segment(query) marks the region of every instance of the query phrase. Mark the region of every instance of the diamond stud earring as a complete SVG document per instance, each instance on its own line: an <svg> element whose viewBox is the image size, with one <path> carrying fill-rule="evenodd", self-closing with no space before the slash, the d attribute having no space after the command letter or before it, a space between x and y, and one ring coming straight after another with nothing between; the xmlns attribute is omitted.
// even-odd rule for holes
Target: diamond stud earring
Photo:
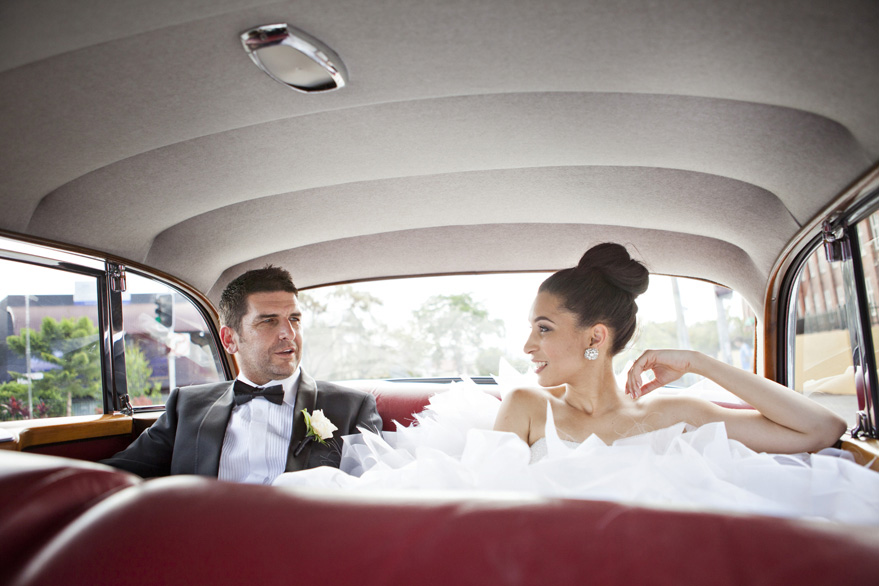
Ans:
<svg viewBox="0 0 879 586"><path fill-rule="evenodd" d="M590 347L586 349L584 353L584 357L588 360L593 361L597 359L599 355L599 351L595 348Z"/></svg>

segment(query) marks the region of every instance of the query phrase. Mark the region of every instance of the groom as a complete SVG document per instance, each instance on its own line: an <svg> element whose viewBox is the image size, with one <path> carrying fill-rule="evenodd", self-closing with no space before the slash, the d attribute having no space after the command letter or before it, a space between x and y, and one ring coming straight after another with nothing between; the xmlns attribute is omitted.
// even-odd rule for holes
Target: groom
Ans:
<svg viewBox="0 0 879 586"><path fill-rule="evenodd" d="M147 477L175 474L200 474L230 481L269 484L281 473L326 465L338 468L341 456L340 436L357 433L358 426L380 431L382 426L373 395L325 382L317 382L300 368L303 340L298 292L286 270L268 265L262 269L248 271L231 282L222 293L220 302L221 338L224 348L236 357L239 373L237 380L179 388L171 391L164 414L128 447L103 463ZM325 445L308 436L309 428L303 409L309 414L314 429L324 435L326 424L314 411L320 411L336 429Z"/></svg>

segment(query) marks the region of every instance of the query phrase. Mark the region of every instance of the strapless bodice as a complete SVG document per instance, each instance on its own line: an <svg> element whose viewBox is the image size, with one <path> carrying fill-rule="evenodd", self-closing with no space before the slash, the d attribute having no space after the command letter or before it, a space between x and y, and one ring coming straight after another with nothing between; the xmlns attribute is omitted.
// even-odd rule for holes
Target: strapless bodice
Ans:
<svg viewBox="0 0 879 586"><path fill-rule="evenodd" d="M531 456L530 463L534 463L545 457L548 454L547 441L545 437L544 437L537 440L535 443L531 445ZM566 445L572 448L576 448L580 445L579 443L565 440L560 440Z"/></svg>

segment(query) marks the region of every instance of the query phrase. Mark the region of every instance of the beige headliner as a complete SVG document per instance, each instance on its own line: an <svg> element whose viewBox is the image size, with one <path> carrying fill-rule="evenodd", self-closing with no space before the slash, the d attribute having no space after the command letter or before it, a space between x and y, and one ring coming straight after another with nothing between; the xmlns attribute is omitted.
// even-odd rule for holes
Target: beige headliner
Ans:
<svg viewBox="0 0 879 586"><path fill-rule="evenodd" d="M94 248L156 267L183 279L216 300L217 290L242 270L270 261L289 267L300 287L358 279L451 272L554 269L572 264L589 245L601 240L624 241L657 272L703 277L735 287L760 311L770 268L789 240L849 184L879 160L879 3L870 0L722 1L351 0L283 2L196 0L119 1L5 0L0 5L0 157L1 229ZM248 27L285 21L325 41L341 55L350 73L350 85L339 92L308 96L289 91L257 70L242 51L237 35Z"/></svg>

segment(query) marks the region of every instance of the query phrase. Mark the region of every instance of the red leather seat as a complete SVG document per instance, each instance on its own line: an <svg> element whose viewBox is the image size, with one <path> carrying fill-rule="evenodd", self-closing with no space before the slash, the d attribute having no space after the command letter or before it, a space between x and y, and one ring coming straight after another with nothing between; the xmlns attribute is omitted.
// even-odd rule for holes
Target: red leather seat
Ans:
<svg viewBox="0 0 879 586"><path fill-rule="evenodd" d="M617 503L536 498L489 498L474 495L444 496L385 493L372 495L333 494L227 483L198 477L177 476L151 480L109 496L53 539L14 582L18 586L69 584L151 586L158 584L357 584L361 586L397 584L542 584L563 585L702 584L844 584L873 583L879 569L879 535L872 529L857 537L850 528L765 517L641 508ZM129 554L112 560L107 551L124 545Z"/></svg>
<svg viewBox="0 0 879 586"><path fill-rule="evenodd" d="M136 485L141 481L138 477L100 465L75 460L7 451L0 451L0 550L4 559L0 565L0 583L5 583L22 562L31 556L70 522L102 498L120 489Z"/></svg>
<svg viewBox="0 0 879 586"><path fill-rule="evenodd" d="M346 381L341 384L373 394L376 398L377 407L383 422L383 431L397 431L395 421L404 426L408 426L415 422L413 414L421 412L429 403L430 397L436 393L448 391L450 385L439 383L415 382L398 382L378 380L360 380L356 381ZM499 398L498 388L488 385L481 385L482 390Z"/></svg>

